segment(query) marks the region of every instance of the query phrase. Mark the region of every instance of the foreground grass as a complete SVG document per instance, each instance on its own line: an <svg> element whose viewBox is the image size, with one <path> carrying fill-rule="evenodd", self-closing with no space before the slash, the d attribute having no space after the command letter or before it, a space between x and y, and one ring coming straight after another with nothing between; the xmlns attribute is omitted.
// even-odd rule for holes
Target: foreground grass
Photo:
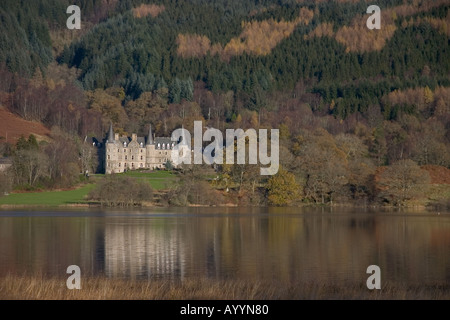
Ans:
<svg viewBox="0 0 450 320"><path fill-rule="evenodd" d="M42 276L25 276L7 275L0 278L0 299L25 300L110 300L138 300L142 299L159 300L194 300L198 299L215 300L287 300L312 299L316 300L329 299L409 299L450 299L450 285L409 286L388 284L384 285L381 290L371 291L361 284L348 284L341 286L331 284L310 282L284 283L275 281L241 280L189 279L182 281L153 280L147 281L109 279L102 277L82 278L81 290L68 290L66 286L66 278L46 278Z"/></svg>
<svg viewBox="0 0 450 320"><path fill-rule="evenodd" d="M53 206L82 203L86 202L85 198L89 191L93 189L95 185L93 184L89 184L82 187L73 190L63 191L48 191L42 192L20 193L14 193L4 197L0 198L0 205L30 205Z"/></svg>

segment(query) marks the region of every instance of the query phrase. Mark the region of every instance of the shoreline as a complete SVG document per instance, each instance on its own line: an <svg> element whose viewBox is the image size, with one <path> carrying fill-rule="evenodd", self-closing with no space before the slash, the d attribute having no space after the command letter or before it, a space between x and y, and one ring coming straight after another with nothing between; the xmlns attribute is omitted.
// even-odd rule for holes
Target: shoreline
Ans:
<svg viewBox="0 0 450 320"><path fill-rule="evenodd" d="M273 206L245 206L234 204L205 205L197 204L191 204L184 206L178 206L162 205L154 203L155 204L148 204L136 206L103 206L97 203L76 203L72 204L63 204L59 205L41 204L0 204L0 209L19 209L42 208L58 208L62 209L67 208L105 208L112 209L116 208L125 209L154 208L236 208L240 207L257 208L265 208L270 207L282 209L283 208L339 208L364 209L387 210L398 210L405 209L410 210L433 211L446 211L446 208L438 209L440 208L435 208L431 205L413 205L399 206L377 205L360 205L348 203L344 204L335 204L331 205L327 204L305 204L294 206L281 206L277 207Z"/></svg>

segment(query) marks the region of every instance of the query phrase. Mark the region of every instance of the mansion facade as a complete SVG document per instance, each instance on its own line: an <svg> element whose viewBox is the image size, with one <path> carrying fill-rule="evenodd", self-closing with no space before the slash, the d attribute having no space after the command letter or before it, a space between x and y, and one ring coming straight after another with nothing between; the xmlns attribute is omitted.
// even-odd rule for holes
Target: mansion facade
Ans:
<svg viewBox="0 0 450 320"><path fill-rule="evenodd" d="M106 150L105 159L105 174L117 173L121 173L128 170L165 168L166 163L171 160L171 151L176 144L168 137L153 137L151 125L150 127L147 139L140 137L133 133L131 138L114 134L111 123L108 137L104 146Z"/></svg>

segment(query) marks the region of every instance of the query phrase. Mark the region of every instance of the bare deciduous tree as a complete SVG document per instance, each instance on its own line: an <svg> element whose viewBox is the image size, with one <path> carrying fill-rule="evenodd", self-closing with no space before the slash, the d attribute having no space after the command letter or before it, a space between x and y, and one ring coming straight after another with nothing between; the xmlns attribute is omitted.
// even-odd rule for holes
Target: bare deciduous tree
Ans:
<svg viewBox="0 0 450 320"><path fill-rule="evenodd" d="M409 160L401 160L388 167L381 175L378 186L381 190L379 196L386 201L397 205L402 204L407 200L410 200L421 195L424 191L427 184L429 185L430 177L427 171L421 169L414 161L407 159Z"/></svg>

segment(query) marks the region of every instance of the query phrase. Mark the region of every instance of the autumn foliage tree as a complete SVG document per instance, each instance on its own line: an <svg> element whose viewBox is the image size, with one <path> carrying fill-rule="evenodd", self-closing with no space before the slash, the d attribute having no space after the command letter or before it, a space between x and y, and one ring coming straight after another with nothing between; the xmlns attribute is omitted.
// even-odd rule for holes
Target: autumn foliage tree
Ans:
<svg viewBox="0 0 450 320"><path fill-rule="evenodd" d="M302 189L300 185L296 181L295 176L291 173L280 167L278 173L269 179L267 185L267 196L269 205L280 206L287 206L291 205L297 201L301 199Z"/></svg>
<svg viewBox="0 0 450 320"><path fill-rule="evenodd" d="M305 132L305 135L297 138L299 144L297 153L300 167L306 181L305 188L305 195L308 199L318 203L322 203L333 202L336 196L345 190L344 186L348 183L348 160L345 153L337 146L334 137L325 130L318 129L313 132Z"/></svg>
<svg viewBox="0 0 450 320"><path fill-rule="evenodd" d="M380 189L379 197L389 203L396 205L402 205L408 200L412 200L423 195L424 190L426 190L426 186L430 181L430 177L427 171L421 169L414 161L407 159L409 160L401 160L388 167L381 175L378 185Z"/></svg>

